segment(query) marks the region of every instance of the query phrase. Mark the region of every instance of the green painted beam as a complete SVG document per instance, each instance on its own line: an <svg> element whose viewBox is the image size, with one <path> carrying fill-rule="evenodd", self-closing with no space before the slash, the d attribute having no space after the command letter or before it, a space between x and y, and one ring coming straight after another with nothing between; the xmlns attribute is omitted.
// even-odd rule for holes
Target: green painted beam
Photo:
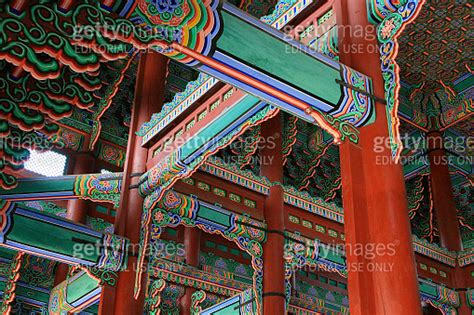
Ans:
<svg viewBox="0 0 474 315"><path fill-rule="evenodd" d="M81 265L116 271L127 265L127 248L128 240L115 235L98 232L88 227L57 216L49 215L21 204L1 201L0 208L3 223L0 233L0 245L14 250L28 253L72 265Z"/></svg>
<svg viewBox="0 0 474 315"><path fill-rule="evenodd" d="M223 301L205 310L204 310L199 314L203 315L238 315L255 314L257 311L254 295L252 290L250 289L230 298Z"/></svg>
<svg viewBox="0 0 474 315"><path fill-rule="evenodd" d="M24 178L18 179L18 185L12 189L8 189L0 188L0 199L11 201L42 200L55 200L86 199L97 202L107 202L118 206L120 198L120 193L122 173L114 173L110 174L90 174L72 175L56 177L46 177Z"/></svg>
<svg viewBox="0 0 474 315"><path fill-rule="evenodd" d="M102 288L101 287L98 280L91 276L86 271L82 271L62 282L52 289L49 301L49 314L54 315L60 315L72 313L77 313L95 303L100 297Z"/></svg>
<svg viewBox="0 0 474 315"><path fill-rule="evenodd" d="M371 78L364 75L328 57L318 53L287 35L238 9L226 1L221 8L216 8L219 13L219 32L213 39L214 48L207 53L205 59L192 55L202 63L198 69L238 88L305 120L321 124L315 118L314 113L326 113L331 115L333 119L348 122L355 126L362 126L371 123L374 118L374 101ZM338 126L329 118L327 123L337 130ZM193 54L182 51L189 56Z"/></svg>
<svg viewBox="0 0 474 315"><path fill-rule="evenodd" d="M196 170L206 157L220 148L229 144L234 138L242 133L249 127L259 123L273 116L277 111L275 108L260 101L257 97L236 90L233 95L228 99L221 102L218 109L213 111L219 111L211 122L200 127L194 127L195 129L190 137L181 136L186 140L175 139L175 143L182 143L179 147L169 148L159 156L157 164L147 171L141 178L140 192L144 195L149 195L153 193L160 195L168 188L172 186L177 179L184 177Z"/></svg>

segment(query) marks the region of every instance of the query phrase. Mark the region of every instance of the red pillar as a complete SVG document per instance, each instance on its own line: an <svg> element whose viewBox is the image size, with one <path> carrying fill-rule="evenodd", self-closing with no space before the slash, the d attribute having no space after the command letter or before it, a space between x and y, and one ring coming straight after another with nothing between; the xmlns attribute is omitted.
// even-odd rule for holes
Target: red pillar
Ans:
<svg viewBox="0 0 474 315"><path fill-rule="evenodd" d="M462 250L462 245L460 229L450 176L449 172L447 156L444 147L444 140L440 131L432 131L427 134L426 138L428 146L428 154L430 165L431 176L430 178L431 182L432 196L440 235L441 245L452 251L458 251Z"/></svg>
<svg viewBox="0 0 474 315"><path fill-rule="evenodd" d="M197 267L199 266L200 242L201 231L197 228L185 227L184 232L184 242L185 256L186 264L190 266ZM181 306L182 310L181 315L191 315L192 295L196 290L190 287L186 287L185 295L181 299Z"/></svg>
<svg viewBox="0 0 474 315"><path fill-rule="evenodd" d="M66 280L69 269L69 266L66 264L62 263L58 263L58 264L56 267L55 273L54 286L55 286Z"/></svg>
<svg viewBox="0 0 474 315"><path fill-rule="evenodd" d="M89 202L85 200L81 199L73 199L68 201L66 217L74 222L79 223L85 224L89 207ZM73 157L73 165L70 169L72 175L86 174L93 173L94 169L95 159L89 152L82 152ZM54 284L55 285L59 284L67 278L67 274L69 270L69 266L60 262L56 268Z"/></svg>
<svg viewBox="0 0 474 315"><path fill-rule="evenodd" d="M375 147L379 140L389 138L384 104L376 103L376 122L360 129L360 144L344 143L340 149L345 221L347 259L349 274L348 284L350 308L351 314L405 314L408 310L410 314L421 314L421 307L410 225L407 208L406 194L402 166L391 161L390 147L382 145ZM345 32L339 32L339 46L341 62L373 78L374 94L379 97L384 98L384 83L381 75L379 54L375 53L377 45L374 27L369 24L367 15L366 0L336 0L334 6L339 27L344 26ZM356 246L362 246L363 252L355 251ZM374 257L373 247L379 248ZM351 53L356 47L358 53ZM381 270L374 267L385 268Z"/></svg>
<svg viewBox="0 0 474 315"><path fill-rule="evenodd" d="M285 314L285 282L284 255L284 223L285 219L283 193L283 188L279 185L275 185L270 189L270 193L267 197L264 204L264 216L268 231L267 240L263 246L264 271L263 286L263 309L265 315ZM281 113L277 116L265 122L261 126L261 132L265 144L261 149L262 162L261 167L261 175L267 177L270 181L275 182L283 183L282 131Z"/></svg>
<svg viewBox="0 0 474 315"><path fill-rule="evenodd" d="M472 270L470 270L468 266L463 267L457 266L455 272L455 287L460 297L460 306L457 310L459 315L470 315L474 314L474 313L468 303L466 294L467 292L467 288L471 288L474 287L474 281L470 274L471 274Z"/></svg>
<svg viewBox="0 0 474 315"><path fill-rule="evenodd" d="M148 150L141 146L141 139L134 134L140 126L149 120L152 114L160 111L163 103L167 64L167 58L155 52L141 54L135 94L135 103L133 109L127 151L127 157L125 163L120 205L117 215L115 227L116 233L129 239L133 248L137 248L139 243L143 200L138 191L139 176L146 171L146 165ZM144 297L146 290L146 275L142 275L142 288L140 296L136 301L134 297L135 270L137 265L137 250L134 256L131 252L128 261L128 269L120 272L115 294L115 314L143 314Z"/></svg>
<svg viewBox="0 0 474 315"><path fill-rule="evenodd" d="M351 248L358 244L366 244L370 242L368 230L369 226L367 202L364 175L362 152L362 148L351 143L345 142L340 147L340 158L342 181L342 187L344 211L344 227L346 243ZM374 281L372 273L362 270L355 270L351 272L353 269L367 266L369 262L364 255L358 255L353 251L346 251L346 258L347 266L349 271L348 276L348 287L350 306L350 312L354 314L376 314L375 310L375 306L372 300L363 296L375 296L375 292Z"/></svg>
<svg viewBox="0 0 474 315"><path fill-rule="evenodd" d="M103 285L102 288L99 305L98 311L98 315L106 315L113 314L114 301L115 297L115 288L107 285Z"/></svg>
<svg viewBox="0 0 474 315"><path fill-rule="evenodd" d="M86 221L89 205L89 201L82 199L73 199L68 201L67 212L67 218L75 222L80 223L86 223ZM89 152L81 152L76 155L74 164L73 175L90 174L94 172L95 157Z"/></svg>

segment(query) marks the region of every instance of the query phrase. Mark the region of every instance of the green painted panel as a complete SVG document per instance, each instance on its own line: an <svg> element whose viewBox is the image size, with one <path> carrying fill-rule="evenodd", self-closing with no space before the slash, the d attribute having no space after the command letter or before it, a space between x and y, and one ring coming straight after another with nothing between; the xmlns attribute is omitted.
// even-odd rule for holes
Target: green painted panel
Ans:
<svg viewBox="0 0 474 315"><path fill-rule="evenodd" d="M105 214L107 215L108 213L108 208L105 207L100 205L96 205L96 211L100 213Z"/></svg>
<svg viewBox="0 0 474 315"><path fill-rule="evenodd" d="M77 241L73 241L73 237L93 244L100 240L96 237L95 237L46 222L20 215L15 212L12 231L7 235L7 239L13 241L31 246L65 255L71 257L73 256L74 245L78 244ZM91 250L81 251L84 259L93 262L97 262L100 252L94 248Z"/></svg>
<svg viewBox="0 0 474 315"><path fill-rule="evenodd" d="M296 49L292 50L292 46L262 31L225 11L222 11L223 26L224 24L223 32L217 42L217 48L277 78L285 78L286 82L303 90L308 92L333 104L337 104L341 96L341 90L339 85L335 80L340 79L340 75L339 71L307 54Z"/></svg>
<svg viewBox="0 0 474 315"><path fill-rule="evenodd" d="M468 78L460 82L455 86L455 90L458 92L461 91L463 91L468 88L473 86L474 84L474 75L470 75Z"/></svg>
<svg viewBox="0 0 474 315"><path fill-rule="evenodd" d="M341 311L341 307L337 305L332 304L326 301L324 305L326 308L334 310L339 312Z"/></svg>
<svg viewBox="0 0 474 315"><path fill-rule="evenodd" d="M425 282L420 282L420 291L423 293L433 296L437 296L437 289L435 285L431 285Z"/></svg>
<svg viewBox="0 0 474 315"><path fill-rule="evenodd" d="M45 303L48 303L49 299L49 294L44 292L25 287L21 285L17 285L16 289L16 293L18 297L19 296L31 299Z"/></svg>
<svg viewBox="0 0 474 315"><path fill-rule="evenodd" d="M98 287L97 281L90 277L87 273L82 273L84 274L80 275L68 284L67 289L67 297L66 299L69 304L71 304L93 291Z"/></svg>
<svg viewBox="0 0 474 315"><path fill-rule="evenodd" d="M216 244L215 243L210 241L206 241L206 243L205 243L207 247L214 248L215 248Z"/></svg>
<svg viewBox="0 0 474 315"><path fill-rule="evenodd" d="M229 126L229 125L255 106L260 100L254 96L246 95L242 100L235 104L215 120L196 134L186 144L181 147L181 159L184 160L210 140Z"/></svg>
<svg viewBox="0 0 474 315"><path fill-rule="evenodd" d="M0 247L0 258L6 259L10 260L14 258L13 257L17 252L13 250L4 247Z"/></svg>
<svg viewBox="0 0 474 315"><path fill-rule="evenodd" d="M228 252L228 247L224 245L220 244L218 244L217 247L217 249L224 252Z"/></svg>
<svg viewBox="0 0 474 315"><path fill-rule="evenodd" d="M229 305L222 309L212 312L212 315L235 315L240 314L239 301L238 299L235 303Z"/></svg>
<svg viewBox="0 0 474 315"><path fill-rule="evenodd" d="M206 219L207 219L230 228L230 216L227 214L215 211L215 210L210 208L203 205L201 205L199 209L198 216L198 217Z"/></svg>
<svg viewBox="0 0 474 315"><path fill-rule="evenodd" d="M319 251L320 255L324 255L323 258L330 261L341 265L345 265L346 262L342 256L337 254L338 253L331 249L329 251L327 248L323 248L327 246L325 245L320 245Z"/></svg>
<svg viewBox="0 0 474 315"><path fill-rule="evenodd" d="M23 193L49 192L66 191L72 191L74 186L75 177L68 177L58 180L20 180L17 187L13 189L9 190L0 189L0 195L9 195Z"/></svg>
<svg viewBox="0 0 474 315"><path fill-rule="evenodd" d="M242 283L252 284L253 282L253 280L249 278L240 277L240 276L234 274L234 279L237 281L244 282Z"/></svg>

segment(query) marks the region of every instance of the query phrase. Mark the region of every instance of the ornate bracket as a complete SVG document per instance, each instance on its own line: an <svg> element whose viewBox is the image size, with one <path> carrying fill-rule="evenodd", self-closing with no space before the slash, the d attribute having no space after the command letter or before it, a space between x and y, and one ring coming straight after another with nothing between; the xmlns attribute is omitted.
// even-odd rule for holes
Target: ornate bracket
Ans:
<svg viewBox="0 0 474 315"><path fill-rule="evenodd" d="M0 308L1 312L5 315L9 315L11 311L11 304L15 298L16 294L15 291L16 287L16 283L20 275L20 270L22 263L24 252L17 252L12 261L10 265L7 281L4 289L2 302Z"/></svg>
<svg viewBox="0 0 474 315"><path fill-rule="evenodd" d="M284 254L285 264L285 280L286 286L285 290L286 298L286 306L289 306L291 295L291 278L297 270L307 267L320 268L327 271L336 272L342 276L347 278L347 273L345 263L338 263L328 259L328 253L331 251L327 245L323 245L317 240L312 240L290 232L285 232L285 250ZM322 254L321 248L328 252Z"/></svg>
<svg viewBox="0 0 474 315"><path fill-rule="evenodd" d="M414 21L418 14L425 0L367 0L368 15L371 23L378 24L377 31L377 35L380 46L381 63L382 75L384 80L385 96L387 103L386 108L392 157L397 162L399 158L402 150L402 144L400 139L399 130L400 121L398 117L399 95L400 86L399 67L396 61L398 53L398 38L403 31L406 25Z"/></svg>
<svg viewBox="0 0 474 315"><path fill-rule="evenodd" d="M191 315L197 315L201 313L202 309L201 304L206 298L206 292L202 290L200 290L193 293L191 298L192 300Z"/></svg>
<svg viewBox="0 0 474 315"><path fill-rule="evenodd" d="M161 298L160 294L164 289L167 283L162 279L153 279L149 278L147 295L145 299L145 314L158 315L160 314L160 309L159 307L161 302Z"/></svg>
<svg viewBox="0 0 474 315"><path fill-rule="evenodd" d="M171 191L167 191L162 199L157 202L150 202L146 200L151 196L145 198L144 208L142 220L141 246L142 250L139 254L136 280L135 285L135 296L139 295L141 289L140 284L140 279L142 273L145 254L143 249L148 246L153 247L153 242L159 239L163 228L169 226L177 226L181 224L192 227L197 227L210 234L218 234L231 241L235 242L239 248L247 252L252 258L252 266L254 270L253 281L253 288L256 299L257 309L261 310L261 306L263 285L263 248L261 244L265 239L264 224L249 218L203 202L193 198ZM218 211L219 213L227 215L229 219L229 225L214 224L211 220L205 220L205 214L199 212L201 208L205 208L206 212Z"/></svg>

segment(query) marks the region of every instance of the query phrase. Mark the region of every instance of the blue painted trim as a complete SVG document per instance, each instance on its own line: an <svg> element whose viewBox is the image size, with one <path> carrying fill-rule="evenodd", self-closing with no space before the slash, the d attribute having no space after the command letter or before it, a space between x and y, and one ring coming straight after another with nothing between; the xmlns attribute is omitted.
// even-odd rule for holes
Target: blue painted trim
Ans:
<svg viewBox="0 0 474 315"><path fill-rule="evenodd" d="M85 295L78 300L75 301L70 304L74 307L77 307L82 305L85 303L101 294L102 289L99 285L96 289Z"/></svg>
<svg viewBox="0 0 474 315"><path fill-rule="evenodd" d="M304 120L312 123L314 120L311 116L307 115L304 111L296 108L270 95L252 87L240 81L228 76L223 74L217 70L214 69L207 66L202 66L198 69L204 72L221 80L229 84L240 88L268 102L277 106L288 113L295 115Z"/></svg>
<svg viewBox="0 0 474 315"><path fill-rule="evenodd" d="M262 109L268 104L260 102L252 108L245 113L239 118L229 125L222 131L212 139L206 143L200 148L194 152L191 156L187 157L184 161L185 164L188 164L203 154L203 152L207 150L213 146L220 140L229 134L235 129L237 128L255 114ZM217 118L215 119L221 119L221 117L225 112ZM244 96L242 99L246 97Z"/></svg>
<svg viewBox="0 0 474 315"><path fill-rule="evenodd" d="M275 28L269 25L264 23L252 16L234 6L228 2L224 2L223 6L223 10L238 17L242 19L248 23L269 34L281 40L290 45L295 47L309 55L326 64L332 67L337 70L341 69L339 63L324 55L316 52L309 47L293 39L286 38L286 35Z"/></svg>
<svg viewBox="0 0 474 315"><path fill-rule="evenodd" d="M62 192L57 192L53 193L49 192L35 193L27 193L7 195L0 195L1 199L8 200L13 200L24 199L26 198L34 200L34 198L49 197L65 197L60 199L64 200L73 199L75 198L71 198L75 196L73 192L71 191L64 191ZM54 198L57 199L59 198Z"/></svg>
<svg viewBox="0 0 474 315"><path fill-rule="evenodd" d="M275 89L288 94L308 104L308 106L313 106L325 112L329 111L334 110L337 104L333 105L328 102L323 101L313 97L295 88L265 74L264 73L254 69L247 65L226 55L217 50L213 57L218 61L237 71L243 72L258 80L263 83L268 85Z"/></svg>
<svg viewBox="0 0 474 315"><path fill-rule="evenodd" d="M54 224L74 231L83 233L94 237L101 238L103 237L103 233L98 232L90 228L59 217L55 217L24 208L21 208L21 206L17 205L15 213L23 216Z"/></svg>
<svg viewBox="0 0 474 315"><path fill-rule="evenodd" d="M240 306L241 302L240 299L240 294L236 296L228 299L203 311L200 315L212 315L219 311L228 306L236 303L237 302L238 302ZM241 314L240 309L242 308L238 307L240 308L237 310L232 310L234 311L233 315L237 315Z"/></svg>

